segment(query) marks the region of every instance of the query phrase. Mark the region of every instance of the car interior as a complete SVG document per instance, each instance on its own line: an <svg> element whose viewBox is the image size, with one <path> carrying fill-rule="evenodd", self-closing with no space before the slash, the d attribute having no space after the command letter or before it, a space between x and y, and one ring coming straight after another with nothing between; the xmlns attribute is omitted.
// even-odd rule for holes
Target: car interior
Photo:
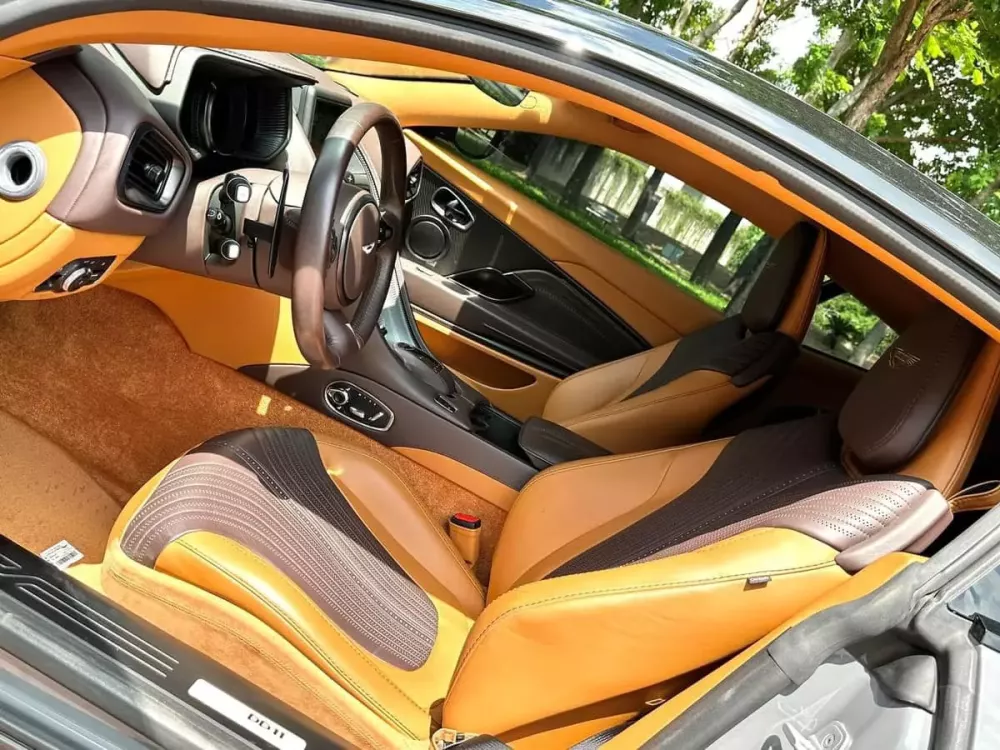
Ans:
<svg viewBox="0 0 1000 750"><path fill-rule="evenodd" d="M195 649L356 747L444 747L457 736L491 735L516 748L592 746L614 739L635 747L666 721L662 709L678 695L690 703L751 647L858 580L870 591L908 563L932 553L995 503L1000 346L978 318L865 237L810 210L774 180L724 161L703 144L555 85L450 60L344 45L343 57L127 42L63 45L14 39L0 44L0 310L0 535L62 569L75 582Z"/></svg>

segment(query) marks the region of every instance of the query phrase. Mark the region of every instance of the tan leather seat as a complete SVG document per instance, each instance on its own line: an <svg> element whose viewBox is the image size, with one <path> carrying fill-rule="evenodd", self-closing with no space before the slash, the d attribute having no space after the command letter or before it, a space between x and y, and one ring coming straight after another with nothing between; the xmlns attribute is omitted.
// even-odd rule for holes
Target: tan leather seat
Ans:
<svg viewBox="0 0 1000 750"><path fill-rule="evenodd" d="M858 570L891 551L921 551L951 520L947 497L960 487L995 407L1000 379L1000 347L948 311L938 310L913 326L863 379L837 419L824 416L769 426L713 442L561 465L538 475L516 499L496 550L487 594L399 477L370 457L302 430L254 429L214 438L163 470L127 505L109 541L100 581L106 594L230 667L361 747L425 747L436 726L565 747L635 715L698 670L747 646Z"/></svg>
<svg viewBox="0 0 1000 750"><path fill-rule="evenodd" d="M560 382L548 398L541 416L582 436L615 454L672 446L698 439L706 425L726 408L747 397L791 362L810 325L824 273L827 239L825 231L801 222L780 237L742 306L720 322L682 338L626 358L585 370Z"/></svg>

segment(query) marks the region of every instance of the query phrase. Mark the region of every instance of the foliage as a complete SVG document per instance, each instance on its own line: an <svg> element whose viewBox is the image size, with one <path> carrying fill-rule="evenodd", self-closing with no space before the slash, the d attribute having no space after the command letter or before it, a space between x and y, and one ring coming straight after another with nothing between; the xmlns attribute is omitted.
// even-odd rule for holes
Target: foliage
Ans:
<svg viewBox="0 0 1000 750"><path fill-rule="evenodd" d="M738 16L745 22L736 37L728 59L840 118L1000 222L1000 85L1000 0L734 0L656 0L593 0L594 2L712 49L718 33ZM785 69L775 69L772 36L781 23L804 9L817 20L818 32L802 56ZM749 16L737 12L749 4L753 11Z"/></svg>
<svg viewBox="0 0 1000 750"><path fill-rule="evenodd" d="M740 265L764 234L763 230L752 224L744 222L736 231L728 246L730 253L726 263L727 267L734 272L738 269Z"/></svg>
<svg viewBox="0 0 1000 750"><path fill-rule="evenodd" d="M845 339L853 344L858 344L879 320L868 308L851 295L845 293L818 305L813 322L816 327L837 339Z"/></svg>
<svg viewBox="0 0 1000 750"><path fill-rule="evenodd" d="M296 56L301 59L317 68L324 70L327 68L328 60L326 56L303 54L297 54Z"/></svg>
<svg viewBox="0 0 1000 750"><path fill-rule="evenodd" d="M648 251L636 244L607 229L603 224L579 209L564 204L557 195L527 181L514 171L488 160L473 160L473 164L482 171L510 186L593 236L599 240L652 271L668 279L683 290L717 310L723 311L727 305L727 299L709 287L692 283L683 275L683 271L675 267L663 258Z"/></svg>

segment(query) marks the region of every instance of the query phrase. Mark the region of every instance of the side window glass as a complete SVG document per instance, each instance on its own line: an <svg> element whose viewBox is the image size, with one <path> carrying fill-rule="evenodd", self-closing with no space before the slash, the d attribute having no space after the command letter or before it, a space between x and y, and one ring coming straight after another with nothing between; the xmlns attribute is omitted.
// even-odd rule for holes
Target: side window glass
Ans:
<svg viewBox="0 0 1000 750"><path fill-rule="evenodd" d="M476 167L542 205L620 253L657 274L721 312L750 280L770 241L763 231L721 204L666 173L621 152L573 140L530 133L459 128L455 129L423 129L423 135L434 139Z"/></svg>
<svg viewBox="0 0 1000 750"><path fill-rule="evenodd" d="M811 325L804 342L809 347L868 370L890 346L898 335L866 306L849 293L844 292L819 304L816 309Z"/></svg>

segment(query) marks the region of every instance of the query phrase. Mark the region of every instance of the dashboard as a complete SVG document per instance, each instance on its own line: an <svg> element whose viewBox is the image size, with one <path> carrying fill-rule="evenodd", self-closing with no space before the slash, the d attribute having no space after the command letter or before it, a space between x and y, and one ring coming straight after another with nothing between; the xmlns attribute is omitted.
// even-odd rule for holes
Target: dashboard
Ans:
<svg viewBox="0 0 1000 750"><path fill-rule="evenodd" d="M127 257L286 294L290 261L278 248L282 210L299 205L323 139L341 114L360 100L319 70L290 55L177 46L171 45L90 45L50 55L30 69L0 79L0 99L31 103L29 109L0 120L0 299L41 298L80 291L103 280ZM377 140L364 142L352 160L345 180L378 196ZM249 201L232 210L226 201L227 180L235 174L245 182ZM408 193L416 193L422 169L418 150L408 143Z"/></svg>

